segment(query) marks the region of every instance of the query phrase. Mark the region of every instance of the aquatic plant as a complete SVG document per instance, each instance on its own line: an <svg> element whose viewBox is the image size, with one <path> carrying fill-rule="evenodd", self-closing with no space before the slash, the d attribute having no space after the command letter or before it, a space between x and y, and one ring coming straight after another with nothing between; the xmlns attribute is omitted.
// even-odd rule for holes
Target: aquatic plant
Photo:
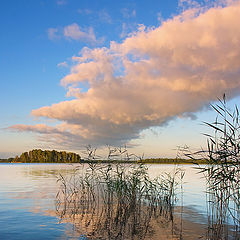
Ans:
<svg viewBox="0 0 240 240"><path fill-rule="evenodd" d="M213 130L213 134L204 134L207 138L207 150L202 149L202 150L194 153L186 152L185 150L185 155L196 161L196 159L206 159L207 163L205 166L199 165L200 172L204 174L207 180L208 208L208 214L209 226L207 236L208 234L208 239L240 239L239 231L240 223L240 146L240 117L237 105L232 111L227 107L226 98L224 94L223 99L219 99L219 103L211 106L218 115L213 123L204 122L206 126Z"/></svg>
<svg viewBox="0 0 240 240"><path fill-rule="evenodd" d="M98 164L89 162L87 165L83 164L78 167L75 174L69 179L60 176L61 188L57 195L56 208L57 213L61 220L71 219L76 229L88 239L145 239L146 235L152 235L154 229L152 225L155 220L155 225L165 224L165 229L171 228L170 234L178 234L174 232L173 219L173 206L176 200L176 188L182 179L184 174L181 169L176 168L173 174L165 174L153 179L149 178L147 167L143 164L114 164L109 160L109 164ZM107 159L111 160L114 158L123 159L130 158L137 156L128 154L126 148L109 148ZM97 159L96 150L88 146L86 150L87 155L87 159Z"/></svg>

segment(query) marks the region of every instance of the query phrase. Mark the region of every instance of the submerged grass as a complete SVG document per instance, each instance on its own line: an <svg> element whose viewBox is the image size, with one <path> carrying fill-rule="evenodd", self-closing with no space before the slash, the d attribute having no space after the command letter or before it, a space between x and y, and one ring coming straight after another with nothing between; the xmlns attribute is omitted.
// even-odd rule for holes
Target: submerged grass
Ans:
<svg viewBox="0 0 240 240"><path fill-rule="evenodd" d="M150 179L147 168L144 164L137 164L128 165L119 163L113 164L110 160L109 164L102 164L88 163L87 168L85 165L78 169L71 179L66 179L60 175L61 188L57 196L56 207L58 216L63 220L70 217L74 223L76 230L85 235L89 239L143 239L152 234L154 230L151 224L153 220L160 221L172 229L172 233L174 236L173 217L173 206L176 200L176 189L184 174L178 167L173 174L168 174L162 175L154 179ZM108 159L115 158L131 158L125 149L109 148ZM88 159L96 159L96 154L95 149L87 148Z"/></svg>

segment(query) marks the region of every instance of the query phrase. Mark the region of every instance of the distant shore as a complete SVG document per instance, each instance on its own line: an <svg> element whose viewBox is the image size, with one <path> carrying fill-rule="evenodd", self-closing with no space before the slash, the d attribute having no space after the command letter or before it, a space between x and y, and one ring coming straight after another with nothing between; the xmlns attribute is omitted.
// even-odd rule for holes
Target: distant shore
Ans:
<svg viewBox="0 0 240 240"><path fill-rule="evenodd" d="M5 159L0 159L0 163L94 163L98 164L105 163L115 163L138 164L142 163L147 164L191 164L195 163L200 164L206 164L208 160L202 159L197 160L182 158L168 158L164 157L152 158L148 158L142 159L137 156L132 154L128 154L126 149L117 149L109 150L109 154L105 157L100 157L95 155L95 149L94 151L89 147L89 156L83 157L76 153L72 152L61 151L51 150L33 149L28 152L24 152L20 155L13 158L13 157Z"/></svg>
<svg viewBox="0 0 240 240"><path fill-rule="evenodd" d="M74 162L77 163L94 163L98 164L105 163L115 163L138 164L142 163L147 164L207 164L207 162L205 159L195 160L196 161L185 159L180 159L160 158L148 158L150 159L134 160L81 160L78 162ZM36 161L32 162L28 161L27 162L19 161L14 161L13 157L9 159L0 159L0 163L71 163L73 162L64 161L60 162L48 161Z"/></svg>

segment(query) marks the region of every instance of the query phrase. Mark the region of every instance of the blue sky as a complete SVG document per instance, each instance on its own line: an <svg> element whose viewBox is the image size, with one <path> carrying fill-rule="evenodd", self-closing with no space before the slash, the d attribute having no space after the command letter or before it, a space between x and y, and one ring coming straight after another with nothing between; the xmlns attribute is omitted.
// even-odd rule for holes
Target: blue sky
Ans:
<svg viewBox="0 0 240 240"><path fill-rule="evenodd" d="M1 69L0 122L0 157L9 157L34 148L39 148L78 151L85 145L90 144L101 147L107 144L118 146L126 143L132 147L131 151L148 156L175 156L177 146L187 144L195 149L205 144L205 140L201 133L207 129L201 125L201 121L212 121L216 115L207 107L226 91L231 106L239 101L239 72L237 43L240 35L234 27L237 22L233 17L228 17L231 12L235 13L239 11L239 1L221 1L221 5L210 1L160 1L154 0L122 1L96 0L88 1L66 0L18 1L2 1L0 12L1 19L0 58ZM215 56L216 62L221 69L214 65L211 56ZM210 22L217 16L222 16L219 21ZM198 42L200 36L206 36ZM222 35L227 38L220 41ZM228 52L230 57L224 58ZM119 113L114 111L119 107ZM91 75L96 71L96 75Z"/></svg>

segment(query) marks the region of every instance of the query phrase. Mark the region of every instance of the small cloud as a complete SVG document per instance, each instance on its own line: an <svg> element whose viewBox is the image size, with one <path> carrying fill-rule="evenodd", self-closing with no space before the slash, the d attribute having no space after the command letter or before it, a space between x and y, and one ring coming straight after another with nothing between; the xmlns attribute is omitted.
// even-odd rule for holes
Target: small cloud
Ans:
<svg viewBox="0 0 240 240"><path fill-rule="evenodd" d="M63 34L66 38L76 40L84 41L88 41L92 43L96 43L99 41L96 38L94 31L92 27L89 27L86 31L82 30L78 24L76 23L72 23L74 24L69 25L65 27L64 26Z"/></svg>
<svg viewBox="0 0 240 240"><path fill-rule="evenodd" d="M66 61L63 62L59 63L58 62L57 67L68 67L68 65Z"/></svg>
<svg viewBox="0 0 240 240"><path fill-rule="evenodd" d="M157 14L157 18L160 24L161 23L163 22L163 18L161 12L160 12L158 13Z"/></svg>
<svg viewBox="0 0 240 240"><path fill-rule="evenodd" d="M128 18L136 17L136 10L131 10L127 8L123 8L122 10L121 8L121 12L123 16L123 18L129 19Z"/></svg>
<svg viewBox="0 0 240 240"><path fill-rule="evenodd" d="M106 9L103 9L97 12L93 11L89 9L79 9L76 11L80 14L85 15L89 15L94 14L95 20L96 18L97 17L99 21L104 22L110 24L112 23L112 19L110 15L107 11Z"/></svg>
<svg viewBox="0 0 240 240"><path fill-rule="evenodd" d="M192 120L196 120L197 118L196 114L191 112L186 112L178 116L180 118L188 118Z"/></svg>
<svg viewBox="0 0 240 240"><path fill-rule="evenodd" d="M48 32L48 37L50 40L54 40L59 38L60 36L58 34L59 30L56 28L50 28L46 31Z"/></svg>
<svg viewBox="0 0 240 240"><path fill-rule="evenodd" d="M36 131L40 133L46 133L44 134L56 132L58 133L58 132L55 128L48 126L44 124L37 124L33 126L29 125L19 124L15 125L14 125L8 128L10 130L27 131L34 132Z"/></svg>
<svg viewBox="0 0 240 240"><path fill-rule="evenodd" d="M89 15L93 13L92 10L88 9L79 9L76 11L80 14L82 14Z"/></svg>
<svg viewBox="0 0 240 240"><path fill-rule="evenodd" d="M141 26L140 25L136 25L136 23L132 24L128 24L124 22L123 24L122 22L122 30L119 36L121 37L119 38L124 38L130 35L135 31L136 31L136 29L140 30Z"/></svg>
<svg viewBox="0 0 240 240"><path fill-rule="evenodd" d="M122 38L126 37L128 32L127 31L127 25L128 24L124 23L122 25L122 31L120 35L121 39Z"/></svg>
<svg viewBox="0 0 240 240"><path fill-rule="evenodd" d="M111 24L112 23L112 19L108 12L104 9L105 10L101 10L98 15L99 15L99 19L103 22L105 22Z"/></svg>
<svg viewBox="0 0 240 240"><path fill-rule="evenodd" d="M136 17L136 10L133 10L132 13L132 17Z"/></svg>
<svg viewBox="0 0 240 240"><path fill-rule="evenodd" d="M67 0L57 0L56 4L57 2L57 5L66 5L67 4Z"/></svg>
<svg viewBox="0 0 240 240"><path fill-rule="evenodd" d="M199 8L201 7L199 3L197 1L191 0L179 0L178 5L178 7L182 8L182 10L185 10L191 8Z"/></svg>
<svg viewBox="0 0 240 240"><path fill-rule="evenodd" d="M47 30L48 34L48 38L51 40L54 40L59 39L65 37L66 39L73 40L81 41L86 42L92 44L102 44L104 41L104 37L97 39L95 35L94 30L92 27L86 28L82 28L76 23L74 23L69 25L68 26L55 28L50 28Z"/></svg>

